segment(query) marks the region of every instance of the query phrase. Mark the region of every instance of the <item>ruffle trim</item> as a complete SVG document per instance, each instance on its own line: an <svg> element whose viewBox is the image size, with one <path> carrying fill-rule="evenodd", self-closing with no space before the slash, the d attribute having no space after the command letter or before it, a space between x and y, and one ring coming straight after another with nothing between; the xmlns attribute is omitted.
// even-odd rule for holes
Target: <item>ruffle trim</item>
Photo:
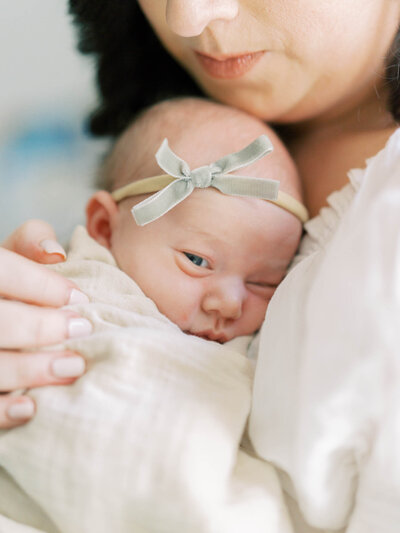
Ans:
<svg viewBox="0 0 400 533"><path fill-rule="evenodd" d="M349 208L361 185L368 168L374 161L378 157L384 152L389 156L389 152L393 152L393 146L400 142L400 127L392 135L389 139L385 147L376 155L366 160L366 167L351 169L347 174L349 181L343 188L330 194L327 199L328 207L321 208L319 214L308 221L304 226L305 232L298 252L291 266L292 267L311 254L325 247L331 239L337 228L343 216Z"/></svg>

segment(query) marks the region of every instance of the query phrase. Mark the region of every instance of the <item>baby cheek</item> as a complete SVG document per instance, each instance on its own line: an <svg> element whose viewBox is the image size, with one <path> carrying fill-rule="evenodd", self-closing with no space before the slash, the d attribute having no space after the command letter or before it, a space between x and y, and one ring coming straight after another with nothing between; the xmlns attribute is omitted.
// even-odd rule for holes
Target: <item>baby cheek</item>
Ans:
<svg viewBox="0 0 400 533"><path fill-rule="evenodd" d="M267 308L269 304L269 300L266 300L256 296L252 296L248 303L248 322L250 326L254 331L260 328L264 321Z"/></svg>
<svg viewBox="0 0 400 533"><path fill-rule="evenodd" d="M192 314L191 310L182 308L178 310L177 315L175 320L174 321L180 328L184 330L189 328L189 326L191 322ZM177 305L179 306L179 302Z"/></svg>
<svg viewBox="0 0 400 533"><path fill-rule="evenodd" d="M172 301L168 312L164 312L165 315L183 331L190 330L195 320L196 313L194 312L192 308L187 307L183 302L179 301L179 298L175 298L173 304Z"/></svg>
<svg viewBox="0 0 400 533"><path fill-rule="evenodd" d="M180 283L177 283L170 293L169 306L170 319L175 323L183 330L190 329L194 322L200 310L201 300L200 291L197 290L196 283L189 283L194 280L187 279Z"/></svg>

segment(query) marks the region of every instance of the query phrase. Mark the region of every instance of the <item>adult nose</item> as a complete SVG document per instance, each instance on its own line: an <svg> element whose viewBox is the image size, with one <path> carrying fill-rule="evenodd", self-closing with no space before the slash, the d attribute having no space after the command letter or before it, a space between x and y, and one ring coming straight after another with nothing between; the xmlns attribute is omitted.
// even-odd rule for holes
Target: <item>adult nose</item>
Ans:
<svg viewBox="0 0 400 533"><path fill-rule="evenodd" d="M238 0L167 0L166 13L166 17L167 23L172 31L178 35L184 37L190 37L200 35L203 31L212 21L221 20L229 21L233 19L237 16L239 7Z"/></svg>
<svg viewBox="0 0 400 533"><path fill-rule="evenodd" d="M213 286L206 289L203 299L202 308L206 313L215 313L221 318L235 320L241 318L246 291L242 281L234 278L230 278L216 282Z"/></svg>

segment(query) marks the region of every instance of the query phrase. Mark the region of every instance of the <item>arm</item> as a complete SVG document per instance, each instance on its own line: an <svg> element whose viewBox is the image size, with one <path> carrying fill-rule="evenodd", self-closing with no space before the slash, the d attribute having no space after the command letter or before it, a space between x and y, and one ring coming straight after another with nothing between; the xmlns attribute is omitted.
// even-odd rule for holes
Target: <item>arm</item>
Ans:
<svg viewBox="0 0 400 533"><path fill-rule="evenodd" d="M32 400L25 396L14 396L6 393L20 389L29 388L52 384L71 384L84 370L84 360L71 351L42 351L40 347L60 342L66 338L84 333L82 329L90 327L89 322L82 320L77 314L58 309L69 302L87 298L77 288L75 284L37 263L50 264L65 260L62 248L57 244L54 232L50 226L41 221L30 221L19 228L9 237L0 249L0 394L0 428L12 427L25 422L34 414L35 408ZM20 351L35 346L33 351Z"/></svg>

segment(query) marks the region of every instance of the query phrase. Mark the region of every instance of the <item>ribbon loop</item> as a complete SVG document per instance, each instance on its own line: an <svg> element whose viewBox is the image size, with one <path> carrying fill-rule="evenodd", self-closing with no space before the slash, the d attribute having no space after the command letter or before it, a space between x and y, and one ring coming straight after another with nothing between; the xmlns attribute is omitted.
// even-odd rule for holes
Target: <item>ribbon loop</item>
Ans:
<svg viewBox="0 0 400 533"><path fill-rule="evenodd" d="M167 139L164 139L162 143L155 156L158 164L166 173L176 178L190 178L190 174L191 174L189 165L183 160L176 155L170 148Z"/></svg>
<svg viewBox="0 0 400 533"><path fill-rule="evenodd" d="M215 162L216 166L220 167L222 173L228 173L247 166L256 161L273 151L273 145L267 136L264 133L243 149L223 157Z"/></svg>

